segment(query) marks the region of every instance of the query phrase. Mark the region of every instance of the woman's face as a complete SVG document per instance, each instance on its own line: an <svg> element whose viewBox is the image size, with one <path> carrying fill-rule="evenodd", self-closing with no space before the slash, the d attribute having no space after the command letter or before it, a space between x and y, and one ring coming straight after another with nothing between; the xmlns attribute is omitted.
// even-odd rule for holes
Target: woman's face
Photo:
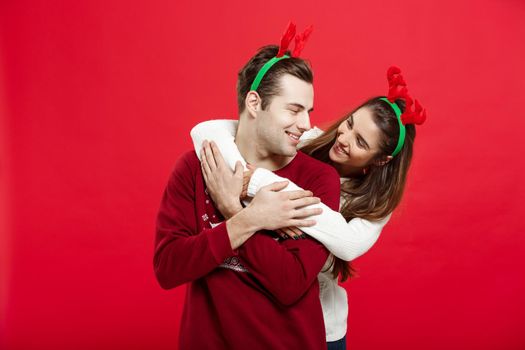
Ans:
<svg viewBox="0 0 525 350"><path fill-rule="evenodd" d="M355 174L361 173L363 168L368 167L380 150L379 145L381 134L380 130L373 120L371 111L366 107L362 107L355 112L347 119L340 124L337 131L336 141L329 152L329 156L342 176L349 176Z"/></svg>

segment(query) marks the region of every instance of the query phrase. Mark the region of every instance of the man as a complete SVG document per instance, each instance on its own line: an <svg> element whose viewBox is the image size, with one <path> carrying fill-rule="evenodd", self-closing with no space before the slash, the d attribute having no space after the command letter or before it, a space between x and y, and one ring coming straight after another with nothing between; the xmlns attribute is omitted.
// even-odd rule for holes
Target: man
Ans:
<svg viewBox="0 0 525 350"><path fill-rule="evenodd" d="M326 347L317 276L328 256L327 250L318 242L310 238L298 240L277 240L269 229L276 229L280 210L271 204L277 195L287 196L288 208L296 208L295 223L306 223L304 217L316 212L305 208L305 193L277 194L278 185L261 190L247 207L243 208L238 198L218 209L207 192L199 160L193 151L185 154L178 160L164 194L158 216L154 265L157 278L161 286L167 290L189 282L180 331L180 349L319 349ZM313 105L312 72L304 60L293 57L282 59L270 67L255 89L253 83L263 66L276 56L278 47L269 46L260 50L239 73L238 86L239 123L236 139L236 143L242 155L249 163L269 169L311 191L334 210L339 208L339 177L333 168L297 151L296 147L301 134L310 128L309 115Z"/></svg>

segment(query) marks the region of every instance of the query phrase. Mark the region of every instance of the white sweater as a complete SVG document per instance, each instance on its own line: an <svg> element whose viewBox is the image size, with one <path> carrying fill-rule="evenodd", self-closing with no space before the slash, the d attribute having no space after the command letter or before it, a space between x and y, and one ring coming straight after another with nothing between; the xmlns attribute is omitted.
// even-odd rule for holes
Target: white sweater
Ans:
<svg viewBox="0 0 525 350"><path fill-rule="evenodd" d="M347 222L340 213L332 210L326 204L321 203L309 207L319 207L323 209L322 214L315 216L316 225L309 227L300 227L301 230L323 244L331 253L318 277L320 288L320 298L323 311L327 341L335 341L345 337L347 326L348 306L346 290L338 285L337 278L333 278L330 267L333 255L346 261L351 261L367 252L377 240L383 227L390 220L390 215L379 221L371 221L355 218ZM200 160L200 150L204 140L215 141L228 165L234 170L236 161L241 161L246 168L246 163L234 142L238 122L234 120L213 120L197 124L191 131L191 135L196 152ZM253 197L261 187L285 179L264 168L257 168L252 175L248 188L248 196ZM321 135L322 130L314 128L302 134L301 143ZM290 181L284 191L290 191L300 189L297 185ZM341 182L347 180L342 177Z"/></svg>

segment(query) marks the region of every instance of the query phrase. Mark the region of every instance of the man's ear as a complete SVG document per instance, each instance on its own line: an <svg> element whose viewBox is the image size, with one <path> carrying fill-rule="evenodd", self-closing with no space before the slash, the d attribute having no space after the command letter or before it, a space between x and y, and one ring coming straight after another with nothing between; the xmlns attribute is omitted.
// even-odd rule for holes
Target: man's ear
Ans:
<svg viewBox="0 0 525 350"><path fill-rule="evenodd" d="M381 159L374 162L375 165L378 166L383 166L389 162L393 159L393 157L389 155Z"/></svg>
<svg viewBox="0 0 525 350"><path fill-rule="evenodd" d="M245 108L246 110L252 118L256 118L257 113L260 109L261 105L261 99L258 93L257 92L252 90L247 93L245 100Z"/></svg>

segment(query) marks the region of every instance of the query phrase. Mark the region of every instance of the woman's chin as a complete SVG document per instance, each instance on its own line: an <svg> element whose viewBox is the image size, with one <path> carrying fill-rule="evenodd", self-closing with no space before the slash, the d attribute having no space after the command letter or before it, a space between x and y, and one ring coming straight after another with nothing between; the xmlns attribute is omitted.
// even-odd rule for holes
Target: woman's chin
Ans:
<svg viewBox="0 0 525 350"><path fill-rule="evenodd" d="M337 157L335 156L335 152L332 147L329 151L329 158L332 162L337 163Z"/></svg>
<svg viewBox="0 0 525 350"><path fill-rule="evenodd" d="M341 159L341 157L337 155L337 153L332 147L329 152L329 159L334 163L338 164L342 164L343 163L343 159Z"/></svg>

